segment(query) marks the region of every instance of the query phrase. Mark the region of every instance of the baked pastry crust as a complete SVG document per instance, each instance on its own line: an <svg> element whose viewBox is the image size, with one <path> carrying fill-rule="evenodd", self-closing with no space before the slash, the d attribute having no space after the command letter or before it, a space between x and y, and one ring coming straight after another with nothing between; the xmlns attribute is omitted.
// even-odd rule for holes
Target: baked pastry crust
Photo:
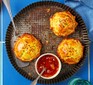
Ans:
<svg viewBox="0 0 93 85"><path fill-rule="evenodd" d="M75 15L74 17L69 11L64 11L62 12L56 12L50 19L50 28L54 33L55 35L60 36L67 36L74 32L75 32L75 28L76 28L78 24L75 19Z"/></svg>
<svg viewBox="0 0 93 85"><path fill-rule="evenodd" d="M18 37L18 38L14 44L14 52L16 57L22 61L31 61L36 58L40 55L41 47L42 47L40 41L39 43L39 39L38 41L33 35L26 33L25 32L22 36Z"/></svg>
<svg viewBox="0 0 93 85"><path fill-rule="evenodd" d="M57 51L58 55L63 62L70 64L76 64L80 61L83 56L83 51L84 47L79 40L73 39L64 39L58 46L58 47Z"/></svg>

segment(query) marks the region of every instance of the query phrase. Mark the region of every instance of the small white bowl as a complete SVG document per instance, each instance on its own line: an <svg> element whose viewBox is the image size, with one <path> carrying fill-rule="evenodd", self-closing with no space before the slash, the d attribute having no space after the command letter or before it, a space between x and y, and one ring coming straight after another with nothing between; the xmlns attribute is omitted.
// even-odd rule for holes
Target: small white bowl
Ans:
<svg viewBox="0 0 93 85"><path fill-rule="evenodd" d="M56 77L60 72L61 68L61 62L59 58L55 55L51 53L47 53L43 54L36 60L35 65L35 69L37 74L40 75L40 73L39 73L37 68L37 64L40 58L46 56L46 55L50 55L54 56L57 60L59 65L58 70L54 75L49 77L41 76L42 78L47 79L52 79Z"/></svg>

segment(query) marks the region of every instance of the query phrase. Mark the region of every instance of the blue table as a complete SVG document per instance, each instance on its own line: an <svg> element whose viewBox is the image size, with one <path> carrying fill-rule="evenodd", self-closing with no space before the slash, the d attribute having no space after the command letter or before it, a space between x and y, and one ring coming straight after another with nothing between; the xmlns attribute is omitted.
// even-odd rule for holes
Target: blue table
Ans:
<svg viewBox="0 0 93 85"><path fill-rule="evenodd" d="M18 73L14 68L8 58L8 56L6 50L5 44L1 44L3 45L2 53L3 52L2 56L3 58L3 85L30 85L30 82L32 81L28 80ZM52 85L67 85L70 80L74 78L78 78L77 77L87 80L88 80L88 60L87 57L83 66L82 66L78 72L68 79L62 82L60 82ZM29 0L10 0L12 11L13 16L14 16L21 10L28 5L34 2L40 1L38 0L33 0L35 1ZM2 5L2 11L1 15L3 24L1 28L2 28L3 34L2 32L3 37L2 35L2 41L5 41L6 31L8 26L10 22L10 18L4 5ZM92 62L93 58L93 52L92 54L93 50L93 43L91 43L90 54L91 60L91 64L92 66L93 64L93 60ZM91 83L93 84L93 69L91 65ZM63 3L63 0L54 0L62 3ZM36 85L40 85L42 84L38 84ZM42 85L44 85L43 83Z"/></svg>

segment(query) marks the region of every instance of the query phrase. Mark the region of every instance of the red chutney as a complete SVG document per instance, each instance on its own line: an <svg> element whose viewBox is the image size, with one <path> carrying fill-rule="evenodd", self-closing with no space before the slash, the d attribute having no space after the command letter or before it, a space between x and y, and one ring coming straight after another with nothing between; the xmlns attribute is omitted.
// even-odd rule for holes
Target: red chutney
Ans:
<svg viewBox="0 0 93 85"><path fill-rule="evenodd" d="M59 63L57 59L52 55L46 55L42 57L41 57L37 63L37 69L40 74L41 72L45 66L46 70L42 75L42 76L46 77L50 77L54 75L55 73L56 75L56 71L57 72L59 67Z"/></svg>

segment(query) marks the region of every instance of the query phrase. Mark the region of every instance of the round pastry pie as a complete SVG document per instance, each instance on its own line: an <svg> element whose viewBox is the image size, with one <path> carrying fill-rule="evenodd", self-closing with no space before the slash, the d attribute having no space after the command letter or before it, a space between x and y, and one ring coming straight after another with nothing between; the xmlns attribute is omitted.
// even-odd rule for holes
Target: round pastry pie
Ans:
<svg viewBox="0 0 93 85"><path fill-rule="evenodd" d="M50 28L54 33L55 35L60 36L67 36L74 32L76 27L78 24L75 19L75 15L74 17L69 11L64 11L62 12L56 12L50 19Z"/></svg>
<svg viewBox="0 0 93 85"><path fill-rule="evenodd" d="M80 61L83 56L83 50L84 48L80 41L75 39L64 39L58 46L58 47L57 51L58 55L63 62L70 64L76 64Z"/></svg>
<svg viewBox="0 0 93 85"><path fill-rule="evenodd" d="M40 41L36 39L33 35L26 33L21 36L19 37L18 38L14 44L14 52L16 57L22 61L31 61L36 58L40 55L41 47L42 47L40 42L38 42Z"/></svg>

